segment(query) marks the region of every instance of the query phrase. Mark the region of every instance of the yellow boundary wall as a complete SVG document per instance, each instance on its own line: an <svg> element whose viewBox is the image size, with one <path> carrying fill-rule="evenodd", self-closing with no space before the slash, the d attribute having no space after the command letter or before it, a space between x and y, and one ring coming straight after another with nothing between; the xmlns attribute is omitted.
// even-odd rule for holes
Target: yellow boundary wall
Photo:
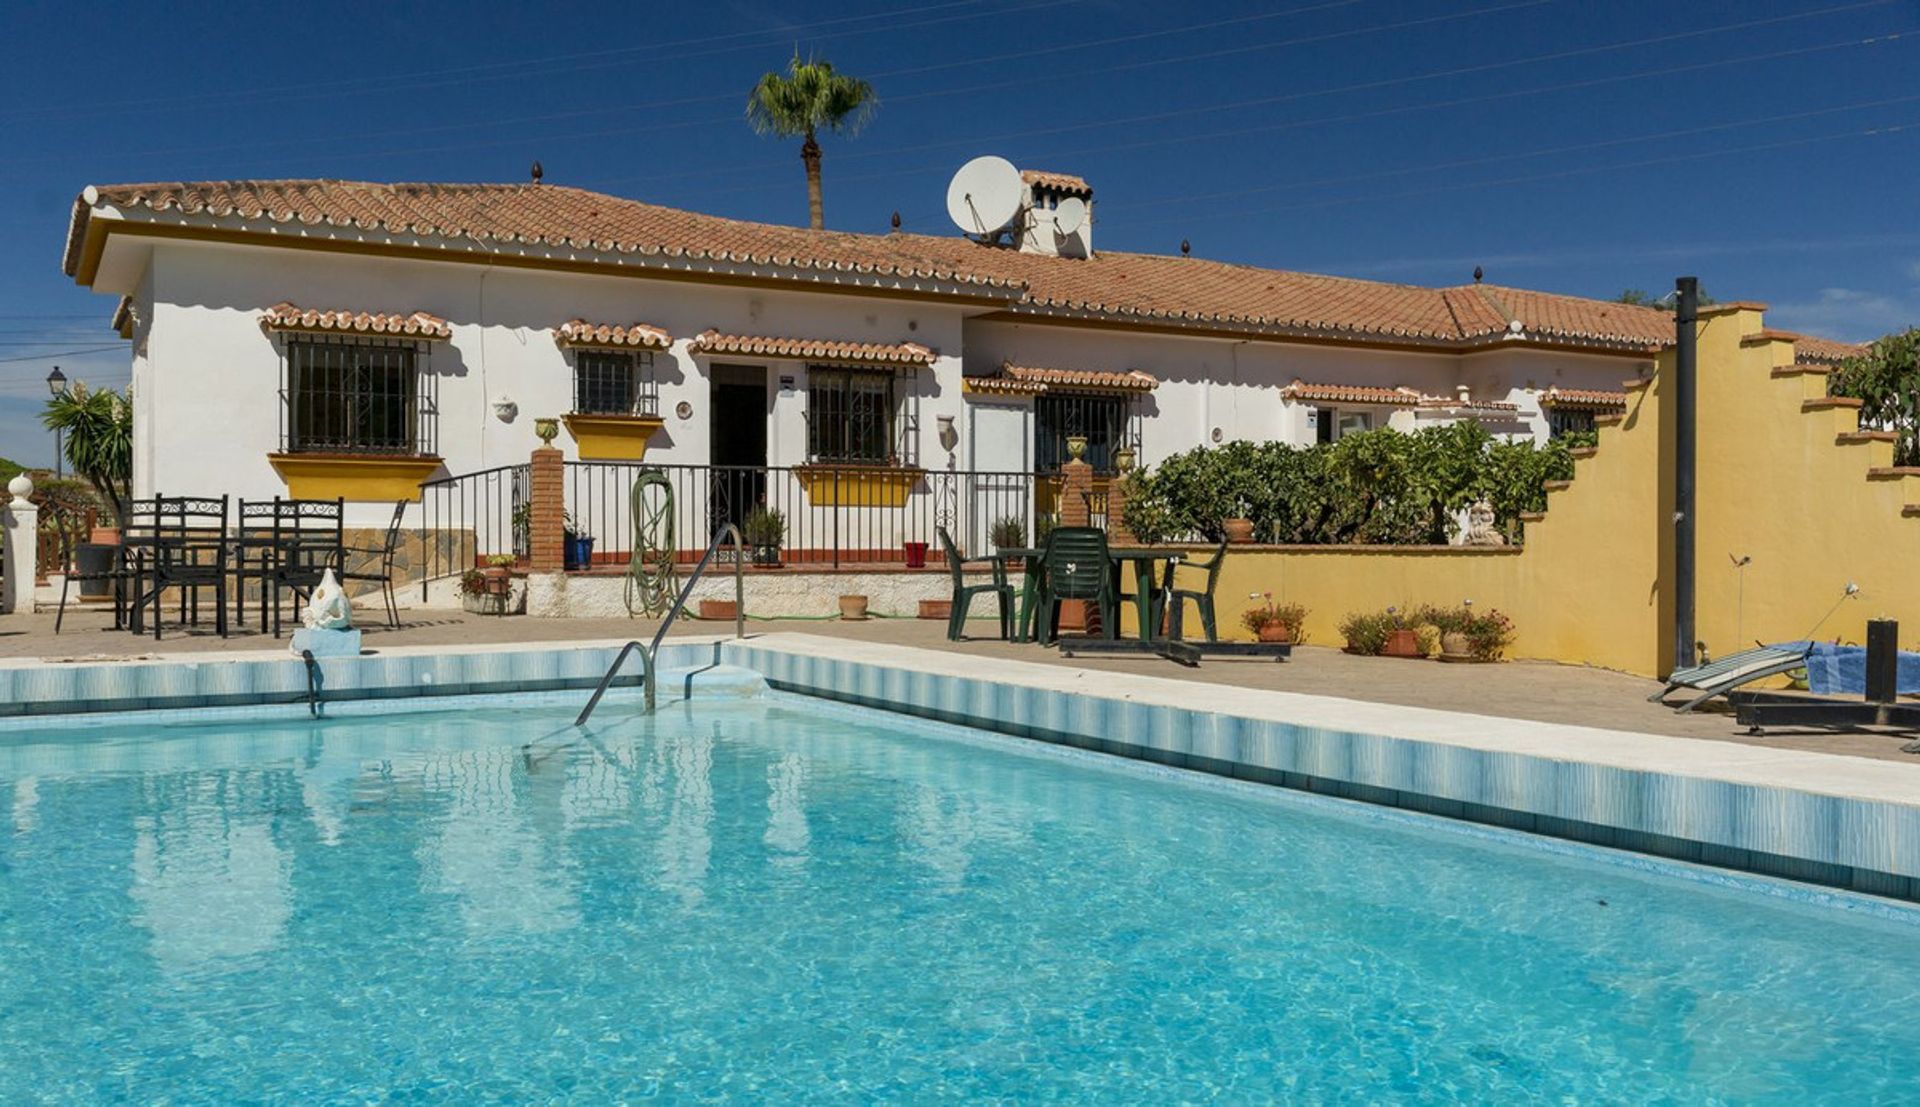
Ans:
<svg viewBox="0 0 1920 1107"><path fill-rule="evenodd" d="M1761 309L1737 305L1702 311L1700 334L1696 636L1717 656L1763 641L1796 640L1818 626L1818 637L1863 641L1866 620L1883 615L1901 619L1907 638L1920 637L1920 473L1891 470L1893 444L1886 436L1858 434L1856 408L1826 400L1825 370L1795 365L1792 341L1763 334ZM1338 624L1347 612L1472 600L1476 609L1497 608L1515 620L1517 637L1509 656L1596 665L1649 676L1669 671L1674 653L1672 502L1674 429L1668 399L1674 367L1671 351L1657 358L1653 375L1630 383L1625 416L1602 423L1598 451L1577 461L1574 481L1550 492L1548 513L1528 525L1526 546L1508 551L1444 547L1249 547L1231 551L1217 593L1223 635L1246 638L1238 620L1258 592L1308 606L1308 642L1339 647ZM1860 586L1860 599L1839 603L1849 581Z"/></svg>

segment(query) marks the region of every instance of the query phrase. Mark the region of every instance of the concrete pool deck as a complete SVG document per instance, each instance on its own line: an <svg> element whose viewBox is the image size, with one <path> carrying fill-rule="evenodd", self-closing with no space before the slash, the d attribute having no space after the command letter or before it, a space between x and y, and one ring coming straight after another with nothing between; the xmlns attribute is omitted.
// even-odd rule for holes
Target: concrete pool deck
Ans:
<svg viewBox="0 0 1920 1107"><path fill-rule="evenodd" d="M1464 666L1355 656L1312 645L1297 648L1292 661L1211 660L1192 670L1154 658L1062 658L1056 651L990 639L947 642L941 621L882 619L866 621L748 620L749 636L798 632L840 640L933 650L970 659L979 658L1254 690L1301 693L1343 699L1781 750L1799 750L1920 765L1920 755L1900 752L1913 737L1884 732L1831 733L1811 730L1777 730L1750 736L1721 709L1682 715L1644 700L1660 686L1650 680L1606 670L1541 662ZM53 636L51 613L0 618L0 665L45 660L107 659L236 653L285 654L286 640L248 632L228 638L169 629L160 642L106 629L107 618L97 610L70 614L64 633ZM444 610L407 610L397 631L371 620L362 624L366 648L615 643L654 633L655 620L494 618ZM675 639L730 634L731 624L683 620L673 630ZM982 620L973 624L984 634L990 625Z"/></svg>

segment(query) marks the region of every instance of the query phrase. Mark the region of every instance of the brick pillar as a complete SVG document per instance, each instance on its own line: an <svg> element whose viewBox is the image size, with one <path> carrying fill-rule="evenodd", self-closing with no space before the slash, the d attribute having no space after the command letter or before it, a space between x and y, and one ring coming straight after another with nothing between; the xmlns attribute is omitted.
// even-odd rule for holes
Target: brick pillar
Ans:
<svg viewBox="0 0 1920 1107"><path fill-rule="evenodd" d="M1107 531L1110 544L1116 546L1129 546L1138 544L1136 539L1123 520L1130 474L1120 474L1110 481L1107 494Z"/></svg>
<svg viewBox="0 0 1920 1107"><path fill-rule="evenodd" d="M534 450L531 455L529 501L530 505L529 546L531 573L559 573L564 566L564 453L558 448L544 446Z"/></svg>
<svg viewBox="0 0 1920 1107"><path fill-rule="evenodd" d="M1093 491L1093 473L1091 467L1081 459L1073 458L1062 467L1062 485L1059 495L1059 527L1086 527L1091 525L1091 498ZM1098 611L1084 600L1066 600L1061 603L1059 625L1061 630L1084 630L1090 633L1098 633Z"/></svg>

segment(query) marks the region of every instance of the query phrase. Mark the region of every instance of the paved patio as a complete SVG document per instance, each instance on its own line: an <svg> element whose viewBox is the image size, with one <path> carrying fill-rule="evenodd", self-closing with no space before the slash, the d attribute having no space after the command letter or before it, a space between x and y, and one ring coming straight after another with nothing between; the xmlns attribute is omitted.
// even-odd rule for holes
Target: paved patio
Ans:
<svg viewBox="0 0 1920 1107"><path fill-rule="evenodd" d="M1684 716L1644 701L1658 684L1611 671L1538 662L1467 666L1352 656L1331 648L1300 646L1291 661L1209 660L1193 670L1155 658L1063 658L1051 649L984 639L950 643L944 637L944 622L879 618L862 623L801 619L748 620L747 633L802 632L947 651L960 657L978 656L1105 672L1129 672L1196 683L1314 694L1544 722L1588 726L1674 737L1920 763L1920 756L1900 752L1911 736L1883 733L1830 734L1816 731L1773 731L1748 736L1727 713L1706 711ZM0 661L103 659L286 649L285 639L240 632L224 640L210 633L168 629L160 642L109 630L110 617L98 611L69 612L64 634L53 636L51 613L0 618ZM591 641L651 636L658 624L651 620L495 618L447 610L406 610L398 631L372 621L363 625L366 647ZM732 624L684 620L675 625L674 636L731 633ZM972 624L984 634L990 621Z"/></svg>

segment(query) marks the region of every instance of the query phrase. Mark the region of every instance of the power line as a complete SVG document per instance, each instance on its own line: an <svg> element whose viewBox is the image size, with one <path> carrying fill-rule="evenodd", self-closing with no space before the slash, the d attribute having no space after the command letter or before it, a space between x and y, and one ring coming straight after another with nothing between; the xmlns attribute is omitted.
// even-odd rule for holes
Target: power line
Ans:
<svg viewBox="0 0 1920 1107"><path fill-rule="evenodd" d="M46 360L57 357L76 356L115 350L125 351L127 347L123 344L57 351L40 354L0 358L0 364Z"/></svg>

